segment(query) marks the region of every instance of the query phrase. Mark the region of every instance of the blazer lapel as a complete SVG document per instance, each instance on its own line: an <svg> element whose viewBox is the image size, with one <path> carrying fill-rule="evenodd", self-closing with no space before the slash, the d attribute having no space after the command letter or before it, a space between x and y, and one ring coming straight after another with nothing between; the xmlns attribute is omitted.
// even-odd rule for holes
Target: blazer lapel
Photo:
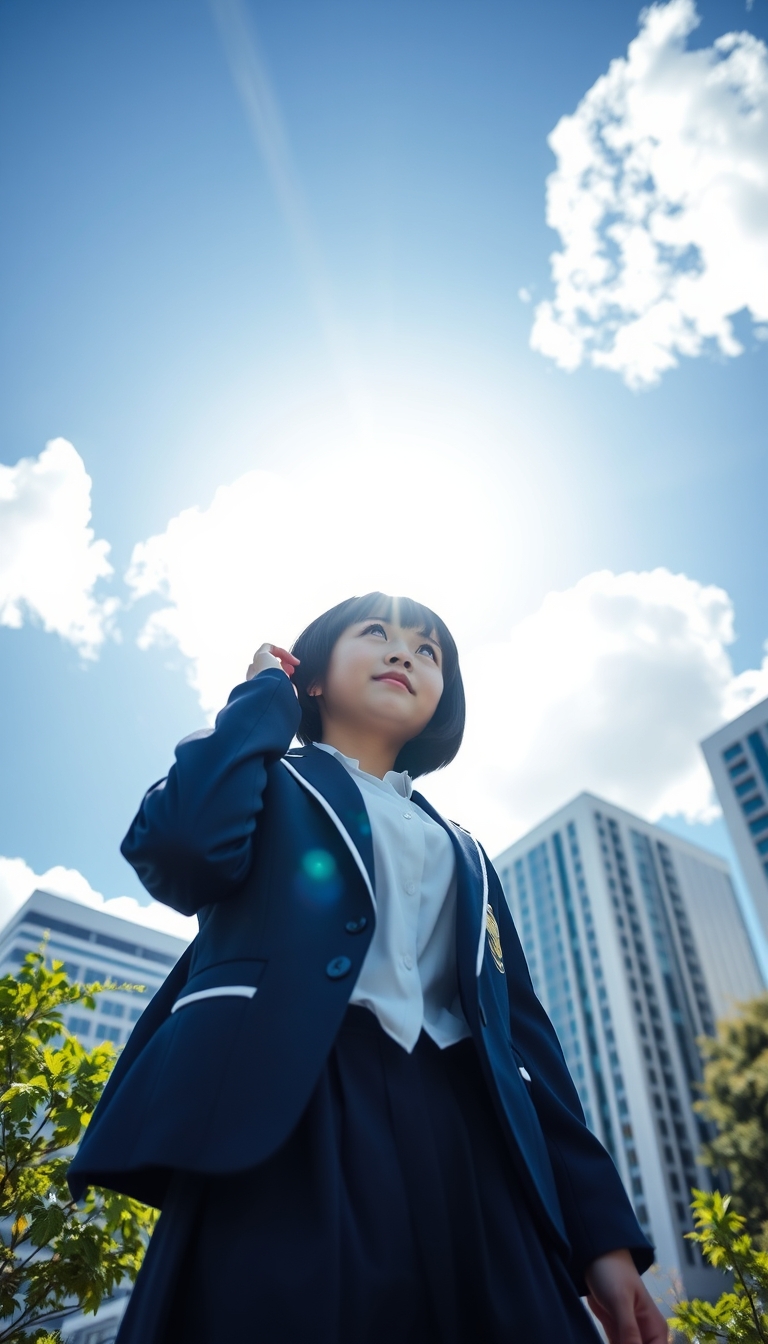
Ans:
<svg viewBox="0 0 768 1344"><path fill-rule="evenodd" d="M317 800L332 820L352 855L364 880L374 906L376 908L374 859L370 823L361 792L341 762L326 752L318 750L310 745L290 750L280 761Z"/></svg>
<svg viewBox="0 0 768 1344"><path fill-rule="evenodd" d="M460 984L466 997L468 993L471 1002L477 1003L477 978L481 972L486 939L486 906L488 898L488 881L484 858L479 846L470 833L443 818L422 795L414 791L412 799L447 832L453 844L457 862L457 960Z"/></svg>

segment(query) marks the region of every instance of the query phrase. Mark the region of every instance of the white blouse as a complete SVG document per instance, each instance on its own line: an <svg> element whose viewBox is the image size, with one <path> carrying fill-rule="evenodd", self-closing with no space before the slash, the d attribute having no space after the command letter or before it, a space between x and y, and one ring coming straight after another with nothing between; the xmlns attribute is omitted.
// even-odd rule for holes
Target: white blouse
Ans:
<svg viewBox="0 0 768 1344"><path fill-rule="evenodd" d="M317 747L337 757L351 775L363 796L371 824L377 904L376 928L350 1002L373 1010L384 1031L411 1053L422 1029L443 1049L470 1035L459 999L456 962L456 861L452 843L444 829L411 800L412 782L407 772L389 771L382 780L361 770L358 763L328 744L316 743Z"/></svg>

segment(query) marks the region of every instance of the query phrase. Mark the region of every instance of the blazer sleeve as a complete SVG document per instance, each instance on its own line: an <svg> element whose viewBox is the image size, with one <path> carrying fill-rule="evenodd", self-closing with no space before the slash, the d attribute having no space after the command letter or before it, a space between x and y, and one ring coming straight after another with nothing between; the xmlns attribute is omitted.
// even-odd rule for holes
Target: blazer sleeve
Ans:
<svg viewBox="0 0 768 1344"><path fill-rule="evenodd" d="M588 1129L578 1095L552 1023L536 995L522 948L498 875L488 861L489 876L494 888L494 907L498 910L510 1008L510 1024L513 1046L531 1077L531 1096L535 1106L550 1157L568 1238L572 1249L570 1272L581 1294L587 1293L584 1271L594 1259L615 1249L629 1249L641 1274L654 1262L654 1251L640 1227L614 1161L598 1138Z"/></svg>
<svg viewBox="0 0 768 1344"><path fill-rule="evenodd" d="M258 814L262 811L267 763L280 758L287 750L300 721L300 708L289 677L279 668L269 668L234 689L211 729L195 734L179 743L170 773L147 792L120 849L152 897L189 916L203 906L222 899L245 880L251 867Z"/></svg>

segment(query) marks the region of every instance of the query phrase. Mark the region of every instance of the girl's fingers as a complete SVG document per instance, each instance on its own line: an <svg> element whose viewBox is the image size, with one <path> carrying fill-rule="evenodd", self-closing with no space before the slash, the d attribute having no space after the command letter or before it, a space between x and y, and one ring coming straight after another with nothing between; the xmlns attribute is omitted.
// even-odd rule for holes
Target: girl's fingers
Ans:
<svg viewBox="0 0 768 1344"><path fill-rule="evenodd" d="M280 646L273 645L269 645L268 648L273 655L279 658L283 663L287 662L294 666L298 666L300 661L291 653Z"/></svg>
<svg viewBox="0 0 768 1344"><path fill-rule="evenodd" d="M264 643L256 651L246 674L246 680L250 680L261 671L267 668L279 666L287 676L291 677L300 660L287 650L271 643Z"/></svg>

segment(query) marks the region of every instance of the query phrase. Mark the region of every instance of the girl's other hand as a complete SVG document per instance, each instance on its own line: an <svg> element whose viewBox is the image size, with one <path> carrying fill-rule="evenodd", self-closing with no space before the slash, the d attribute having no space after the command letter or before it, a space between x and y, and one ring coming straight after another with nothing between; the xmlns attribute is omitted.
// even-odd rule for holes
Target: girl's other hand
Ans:
<svg viewBox="0 0 768 1344"><path fill-rule="evenodd" d="M586 1270L586 1278L589 1289L588 1305L605 1330L610 1344L667 1344L669 1333L665 1319L653 1301L639 1275L628 1250L617 1250L600 1257L593 1261Z"/></svg>
<svg viewBox="0 0 768 1344"><path fill-rule="evenodd" d="M279 667L288 677L292 676L295 669L299 664L299 660L288 651L281 647L268 643L261 645L254 655L246 673L246 681L251 680L260 672L268 668Z"/></svg>

